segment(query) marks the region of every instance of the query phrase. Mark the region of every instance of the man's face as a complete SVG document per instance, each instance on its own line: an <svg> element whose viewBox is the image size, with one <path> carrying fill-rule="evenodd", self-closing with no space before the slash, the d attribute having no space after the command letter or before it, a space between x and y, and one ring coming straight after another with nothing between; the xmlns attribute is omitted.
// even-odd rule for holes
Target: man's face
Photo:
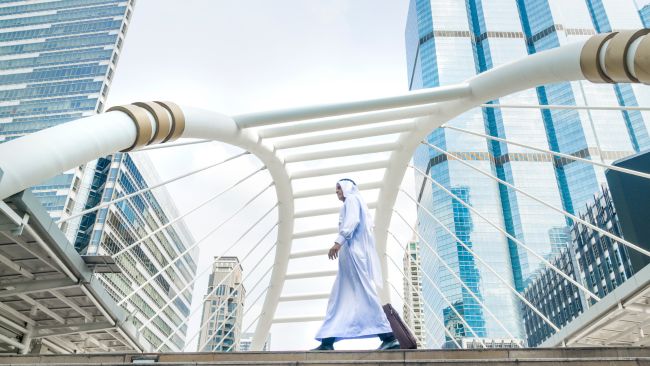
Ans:
<svg viewBox="0 0 650 366"><path fill-rule="evenodd" d="M345 199L344 195L341 188L339 184L337 182L336 187L336 192L337 196L340 201L344 201Z"/></svg>

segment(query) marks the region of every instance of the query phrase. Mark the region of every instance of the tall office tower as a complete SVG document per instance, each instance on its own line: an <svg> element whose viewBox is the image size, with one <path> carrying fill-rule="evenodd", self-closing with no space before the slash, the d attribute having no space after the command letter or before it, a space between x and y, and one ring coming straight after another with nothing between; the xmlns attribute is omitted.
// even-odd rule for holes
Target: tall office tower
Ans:
<svg viewBox="0 0 650 366"><path fill-rule="evenodd" d="M237 257L227 257L215 257L212 274L210 274L207 293L204 299L201 325L208 324L200 330L198 351L239 351L239 344L241 336L241 328L245 295L245 289L242 282L243 270Z"/></svg>
<svg viewBox="0 0 650 366"><path fill-rule="evenodd" d="M641 28L641 19L633 0L472 0L462 1L440 0L411 0L406 27L406 47L409 89L413 90L457 83L504 63L613 29ZM452 120L449 125L590 159L607 162L650 147L647 123L650 119L646 112L630 111L598 111L515 109L485 108L472 110ZM428 136L428 141L477 167L527 191L553 205L575 213L581 209L604 181L604 173L590 165L557 159L519 147L478 137L447 129L438 129ZM423 251L422 262L424 270L438 283L447 298L481 338L523 340L525 335L518 300L500 280L421 210L418 214L420 224L418 228L424 240L419 245L431 245L466 284L466 289L427 251ZM568 225L565 219L513 190L499 184L423 145L414 156L414 165L543 257L549 257L557 247L558 233ZM519 291L523 290L540 266L540 261L513 241L507 239L484 220L416 172L416 190L420 203L455 232L456 236L486 261L502 277ZM637 105L637 100L648 100L648 87L627 84L599 85L583 82L547 85L507 96L487 104ZM452 344L432 314L426 314L425 323L434 337L429 344L432 348ZM441 319L446 306L441 297L424 281L423 298ZM469 330L458 324L453 327L454 338L462 339L470 336ZM486 307L499 313L499 322L486 311L467 289L471 291Z"/></svg>
<svg viewBox="0 0 650 366"><path fill-rule="evenodd" d="M418 347L422 348L426 343L425 335L423 327L423 318L422 287L422 277L419 268L421 264L419 250L420 252L419 243L414 237L407 245L407 250L404 254L403 263L403 269L406 276L404 279L404 297L405 303L403 309L403 317L405 322L414 333L418 343Z"/></svg>
<svg viewBox="0 0 650 366"><path fill-rule="evenodd" d="M254 334L255 333L242 333L239 344L239 352L246 352L251 351L252 342ZM261 350L262 351L269 351L270 349L270 345L271 335L270 332Z"/></svg>
<svg viewBox="0 0 650 366"><path fill-rule="evenodd" d="M25 0L21 1L3 1L0 8L0 143L65 122L101 112L104 108L105 102L133 10L135 0L94 0L76 1L68 0L40 1ZM34 192L53 218L65 217L85 204L88 183L92 178L94 161L85 166L69 171L33 188ZM71 241L75 237L77 220L63 225L62 229Z"/></svg>
<svg viewBox="0 0 650 366"><path fill-rule="evenodd" d="M114 255L132 245L137 244L114 258L122 273L100 274L99 279L117 303L129 298L120 305L129 313L133 314L132 321L138 329L145 325L141 331L144 337L157 349L161 345L160 351L180 351L184 349L193 288L190 284L196 273L198 258L198 248L189 248L195 242L182 220L162 228L179 215L164 186L155 189L108 206L83 216L81 228L74 246L81 253L87 255ZM117 153L98 160L94 174L88 208L94 207L146 188L161 181L146 155Z"/></svg>

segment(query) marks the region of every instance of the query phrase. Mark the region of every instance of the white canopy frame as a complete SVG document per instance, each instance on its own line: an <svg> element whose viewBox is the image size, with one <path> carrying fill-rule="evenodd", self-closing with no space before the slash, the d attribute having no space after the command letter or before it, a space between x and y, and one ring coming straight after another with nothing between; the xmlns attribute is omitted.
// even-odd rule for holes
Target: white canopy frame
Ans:
<svg viewBox="0 0 650 366"><path fill-rule="evenodd" d="M291 254L292 239L322 235L337 231L331 228L299 233L294 233L295 200L330 193L333 188L316 188L301 192L293 192L292 180L363 170L383 169L383 180L373 182L360 182L360 189L379 188L379 194L376 206L375 228L388 228L401 182L412 156L422 139L449 120L469 110L506 95L545 84L578 80L598 82L650 82L650 38L638 30L595 35L585 41L574 43L526 57L490 70L459 84L420 91L379 99L257 113L231 117L219 113L188 107L180 107L168 102L144 103L113 108L109 112L53 127L0 145L0 156L12 158L1 160L0 200L10 196L61 172L117 151L129 151L162 141L169 142L181 137L229 143L244 149L258 157L269 171L274 182L277 197L279 221L276 253L270 283L256 328L252 349L260 350L270 329L287 276L288 263L293 258L321 255L322 251L303 252L297 257ZM351 138L398 134L397 140L391 144L379 143L337 151L325 149L313 153L283 156L281 149L349 139L341 133L323 134L303 139L293 138L275 145L273 138L311 132L319 132L351 126L364 126L352 134ZM388 153L390 158L328 168L294 171L286 165L291 162L324 159L346 155L360 155L378 152ZM387 274L386 247L388 230L377 230L375 234L383 272ZM385 275L381 301L389 301L389 286ZM299 217L318 216L330 210L315 210L301 213ZM386 126L378 123L414 118L415 119ZM280 125L292 121L307 121L299 124Z"/></svg>

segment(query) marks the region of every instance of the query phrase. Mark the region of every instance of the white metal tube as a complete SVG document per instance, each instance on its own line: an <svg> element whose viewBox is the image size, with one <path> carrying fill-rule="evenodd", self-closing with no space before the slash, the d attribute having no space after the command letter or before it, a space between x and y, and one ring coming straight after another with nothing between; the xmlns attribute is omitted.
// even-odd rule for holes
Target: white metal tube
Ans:
<svg viewBox="0 0 650 366"><path fill-rule="evenodd" d="M92 208L80 212L65 218L58 220L56 224L59 224L101 209L110 206L110 205L150 191L152 190L168 184L184 178L201 172L211 168L215 167L242 156L250 154L248 151L244 152L216 163L200 168L173 178L154 185L137 191L120 197L111 201L105 202Z"/></svg>
<svg viewBox="0 0 650 366"><path fill-rule="evenodd" d="M296 259L300 258L313 257L318 256L325 255L330 251L327 249L318 249L320 250L306 251L291 253L290 255L290 259Z"/></svg>
<svg viewBox="0 0 650 366"><path fill-rule="evenodd" d="M189 247L183 252L176 257L176 258L159 270L156 274L152 276L142 284L140 285L128 295L126 296L118 302L118 306L122 304L156 278L158 274L160 274L179 260L218 230L237 214L245 207L252 202L252 200L247 203L233 215L231 216L215 228L213 229ZM272 210L276 208L277 204L268 211L256 222L255 221L254 226L267 216ZM252 230L251 226L242 236L242 237ZM232 246L227 249L228 250L238 242L237 240ZM257 196L252 199L254 200Z"/></svg>
<svg viewBox="0 0 650 366"><path fill-rule="evenodd" d="M430 283L439 294L444 301L461 321L465 327L467 327L474 336L480 340L483 347L487 348L484 342L478 335L474 330L466 321L464 317L458 312L456 308L447 298L441 290L435 283L421 267L418 263L415 263L416 267L430 282ZM413 291L418 292L418 289L414 286L410 277L406 275L392 257L388 256L386 257L388 258L407 281L407 282ZM406 252L406 248L391 231L389 233L404 252ZM428 305L425 301L423 303Z"/></svg>
<svg viewBox="0 0 650 366"><path fill-rule="evenodd" d="M341 210L341 206L334 207L325 207L327 208L309 210L299 211L294 214L294 218L300 218L318 216L337 213ZM376 202L370 202L366 204L370 210L376 208L377 204Z"/></svg>
<svg viewBox="0 0 650 366"><path fill-rule="evenodd" d="M212 140L197 140L199 141L194 141L178 143L168 144L164 144L148 146L137 150L132 151L132 153L135 152L149 151L152 150L162 149L178 147L191 145L208 143L211 142L215 142Z"/></svg>
<svg viewBox="0 0 650 366"><path fill-rule="evenodd" d="M292 295L284 296L280 297L280 302L281 302L304 301L309 300L328 299L330 297L330 293L318 293L314 294L310 294Z"/></svg>
<svg viewBox="0 0 650 366"><path fill-rule="evenodd" d="M131 118L124 113L115 111L92 116L65 123L23 136L17 139L0 144L0 156L10 158L0 159L0 168L4 174L0 183L0 200L59 174L74 167L84 164L99 157L112 154L120 150L128 148L136 138L136 128Z"/></svg>
<svg viewBox="0 0 650 366"><path fill-rule="evenodd" d="M299 179L344 173L363 171L386 168L389 164L389 160L377 160L364 163L344 165L341 165L327 168L309 169L293 172L291 174L291 180Z"/></svg>
<svg viewBox="0 0 650 366"><path fill-rule="evenodd" d="M291 163L307 161L359 155L392 151L400 148L400 144L393 142L362 146L357 146L346 148L340 148L320 151L300 153L296 153L284 156L285 163Z"/></svg>
<svg viewBox="0 0 650 366"><path fill-rule="evenodd" d="M481 258L462 241L458 238L456 234L449 229L436 217L427 209L418 202L405 191L401 190L401 192L408 196L416 205L422 209L460 244L467 251L491 272L507 287L525 304L539 316L557 332L560 330L558 327L531 303L524 297L494 269ZM460 202L460 198L455 198Z"/></svg>
<svg viewBox="0 0 650 366"><path fill-rule="evenodd" d="M333 185L332 187L312 189L308 190L301 191L297 191L294 195L295 199L315 197L318 196L334 194L335 191ZM363 190L380 189L383 185L383 181L373 181L375 182L362 183L358 183L357 186L360 191Z"/></svg>
<svg viewBox="0 0 650 366"><path fill-rule="evenodd" d="M529 145L516 142L468 130L445 125L444 128L477 136L492 140L501 142L537 151L562 158L565 158L571 160L578 161L594 165L604 168L618 171L624 173L629 174L648 179L650 179L650 174L611 165L600 163L595 161L553 151L535 147Z"/></svg>
<svg viewBox="0 0 650 366"><path fill-rule="evenodd" d="M311 278L323 277L336 276L338 272L338 271L334 270L332 271L323 271L307 272L287 274L285 278L288 280L302 279Z"/></svg>
<svg viewBox="0 0 650 366"><path fill-rule="evenodd" d="M283 323L294 323L301 322L299 323L305 322L320 321L324 320L325 317L321 315L316 315L318 316L302 316L292 317L274 318L273 321L274 324Z"/></svg>
<svg viewBox="0 0 650 366"><path fill-rule="evenodd" d="M362 129L324 134L321 133L313 136L302 136L289 138L272 142L276 149L283 149L335 142L364 138L369 137L387 135L397 133L406 132L412 129L415 125L412 120L409 120L382 126L374 126Z"/></svg>
<svg viewBox="0 0 650 366"><path fill-rule="evenodd" d="M419 233L416 229L412 227L404 217L397 211L393 210L398 216L425 245L424 245L443 265L447 270L458 282L479 305L487 312L504 331L510 338L514 339L516 338L499 319L467 285L455 272L443 259L433 248Z"/></svg>
<svg viewBox="0 0 650 366"><path fill-rule="evenodd" d="M193 278L190 282L186 284L184 288L177 292L177 294L171 299L161 308L152 316L143 323L138 330L140 331L149 324L157 317L177 298L191 286L192 286L195 281L210 270L212 269L212 264L209 265ZM246 254L241 260L243 262L262 242L278 225L277 223L266 232L262 237ZM224 282L227 277L228 279L233 272L234 274L234 267L229 273L221 282ZM225 252L216 258L215 257L215 261L221 259L227 253ZM222 284L218 284L215 288Z"/></svg>
<svg viewBox="0 0 650 366"><path fill-rule="evenodd" d="M430 89L420 90L406 94L368 100L302 107L284 110L252 113L232 117L240 128L257 127L270 124L327 117L387 109L407 107L416 105L427 104L466 97L471 94L471 88L466 84L458 84Z"/></svg>
<svg viewBox="0 0 650 366"><path fill-rule="evenodd" d="M177 222L192 213L203 207L229 191L234 188L239 184L244 181L248 179L259 172L266 168L263 167L241 179L234 184L230 186L198 205L192 209L171 220L167 223L163 225L131 244L112 255L111 257L115 258L151 237L157 233L163 230ZM273 184L271 184L258 194L259 195L269 188ZM257 196L253 197L256 198Z"/></svg>
<svg viewBox="0 0 650 366"><path fill-rule="evenodd" d="M334 227L331 228L321 229L299 232L298 232L293 235L293 239L297 239L304 238L320 236L339 233L338 232L338 228Z"/></svg>
<svg viewBox="0 0 650 366"><path fill-rule="evenodd" d="M599 106L577 105L540 105L518 104L482 104L481 107L486 108L515 109L529 109L570 110L593 110L616 111L650 111L650 107L632 106Z"/></svg>

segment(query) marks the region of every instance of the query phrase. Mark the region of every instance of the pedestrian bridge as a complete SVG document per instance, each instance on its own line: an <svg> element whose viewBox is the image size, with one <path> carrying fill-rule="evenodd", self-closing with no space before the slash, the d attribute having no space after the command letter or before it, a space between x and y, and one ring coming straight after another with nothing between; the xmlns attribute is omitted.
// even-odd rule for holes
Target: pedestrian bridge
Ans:
<svg viewBox="0 0 650 366"><path fill-rule="evenodd" d="M60 352L159 351L138 340L138 330L129 329L119 307L133 309L131 297L150 283L154 275L115 305L101 304L102 294L87 295L92 278L70 270L70 254L52 250L57 243L46 238L53 224L46 225L47 218L37 221L20 192L57 174L98 158L121 151L141 151L159 148L182 148L187 142L173 142L181 138L201 139L191 144L216 141L237 146L245 152L210 166L215 167L252 153L263 165L233 185L240 184L261 171L267 171L273 181L233 213L233 217L268 189L275 190L276 204L258 220L250 224L250 231L271 213L277 213L277 222L264 236L276 231L273 264L253 287L263 286L261 313L245 316L256 317L249 325L254 328L253 349L260 350L272 325L279 323L302 323L322 319L316 314L277 318L276 311L279 303L325 299L328 293L286 293L287 283L295 280L333 276L335 271L316 268L307 272L287 272L291 261L325 255L328 249L296 251L293 244L297 240L334 234L338 229L332 224L305 230L302 221L338 212L338 207L315 206L303 203L333 193L333 185L313 186L319 179L353 172L368 171L367 180L357 182L361 190L376 192L376 199L368 203L375 211L376 242L384 273L402 259L386 255L389 238L404 247L391 230L391 222L402 221L418 236L418 232L395 207L399 195L441 224L438 219L400 186L407 171L423 176L491 225L597 302L600 298L497 225L483 217L467 203L409 163L415 151L422 143L454 160L454 154L426 142L426 136L438 128L446 128L472 136L526 147L547 155L616 170L648 179L650 175L532 146L520 141L510 141L446 125L449 120L473 108L513 108L644 109L640 107L538 106L502 106L484 103L504 96L541 85L566 81L585 80L597 83L650 83L650 36L643 30L599 34L586 40L529 56L482 73L462 83L376 99L231 116L167 102L145 102L111 108L105 113L56 126L0 145L0 199L6 200L2 206L6 255L0 258L4 278L0 289L1 323L7 326L0 330L0 345L6 351L29 352L31 338L40 337ZM588 223L576 216L465 162L457 161L570 219L581 223L631 249L650 256L647 250ZM483 266L496 275L510 291L554 329L559 328L515 290L510 282L502 277L443 225L445 229ZM29 252L55 272L58 287L52 287L54 280L39 275L36 268L19 262ZM59 222L77 219L84 213L102 208L206 169L206 167L64 219ZM91 267L110 268L113 260L140 245L142 238L97 263L85 263ZM570 358L581 351L521 351L544 358L543 352ZM381 301L390 302L391 290L400 295L385 275ZM106 323L102 336L92 336L92 332L103 330L89 326L97 317ZM384 355L397 355L398 363L424 353L395 352ZM311 359L307 354L283 354L282 362L297 362L293 357ZM498 362L516 362L497 351L489 351ZM159 272L201 244L199 239ZM612 351L603 351L620 362L634 362ZM484 308L485 312L498 320L498 309ZM99 302L88 309L81 307L83 301ZM30 250L31 242L40 245L37 254ZM203 205L170 221L171 225ZM420 237L423 244L436 255L429 243ZM649 324L641 318L641 329ZM235 240L223 253L238 244ZM80 333L84 342L73 339ZM88 298L79 298L79 290ZM588 354L599 358L597 351ZM434 356L455 354L442 352ZM38 301L51 301L50 306Z"/></svg>

